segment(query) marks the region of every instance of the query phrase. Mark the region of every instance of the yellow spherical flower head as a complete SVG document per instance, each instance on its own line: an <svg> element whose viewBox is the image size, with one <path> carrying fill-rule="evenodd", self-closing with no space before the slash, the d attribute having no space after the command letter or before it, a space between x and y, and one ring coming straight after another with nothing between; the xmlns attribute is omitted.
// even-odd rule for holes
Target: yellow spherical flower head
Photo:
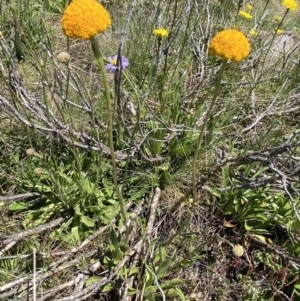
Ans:
<svg viewBox="0 0 300 301"><path fill-rule="evenodd" d="M153 34L159 38L162 38L168 36L168 31L166 29L162 28L157 28L159 29L154 29L153 32Z"/></svg>
<svg viewBox="0 0 300 301"><path fill-rule="evenodd" d="M103 32L108 29L111 25L111 19L109 14L105 8L99 3L95 0L74 0L65 10L63 15L62 22L62 28L66 36L71 38L88 39L92 38L98 34Z"/></svg>
<svg viewBox="0 0 300 301"><path fill-rule="evenodd" d="M283 1L282 1L281 5L286 8L291 10L292 11L296 11L298 7L298 5L297 1L293 0L285 0Z"/></svg>
<svg viewBox="0 0 300 301"><path fill-rule="evenodd" d="M246 36L241 32L235 29L227 29L220 32L214 37L210 43L209 48L209 53L213 56L218 56L226 60L231 60L234 62L238 62L247 57L250 52L250 44Z"/></svg>

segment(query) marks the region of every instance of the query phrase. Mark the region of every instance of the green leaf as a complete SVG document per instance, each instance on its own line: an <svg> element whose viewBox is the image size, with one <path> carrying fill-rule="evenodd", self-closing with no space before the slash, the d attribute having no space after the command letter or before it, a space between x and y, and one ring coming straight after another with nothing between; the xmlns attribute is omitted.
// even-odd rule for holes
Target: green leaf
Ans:
<svg viewBox="0 0 300 301"><path fill-rule="evenodd" d="M87 194L92 194L94 190L94 188L92 184L88 178L84 178L82 185L83 191L89 193Z"/></svg>
<svg viewBox="0 0 300 301"><path fill-rule="evenodd" d="M185 298L184 294L181 289L177 288L175 288L176 291L181 300L185 300Z"/></svg>
<svg viewBox="0 0 300 301"><path fill-rule="evenodd" d="M80 221L86 225L88 227L94 227L94 223L95 224L93 220L89 217L85 216L81 216L80 219Z"/></svg>
<svg viewBox="0 0 300 301"><path fill-rule="evenodd" d="M23 202L14 202L9 205L9 210L14 211L21 210L29 208L28 207L27 203Z"/></svg>
<svg viewBox="0 0 300 301"><path fill-rule="evenodd" d="M129 276L133 276L131 275L138 274L139 273L139 269L137 267L134 267L130 268L128 275Z"/></svg>
<svg viewBox="0 0 300 301"><path fill-rule="evenodd" d="M109 199L105 200L105 203L112 205L117 205L118 203L116 200L112 199Z"/></svg>
<svg viewBox="0 0 300 301"><path fill-rule="evenodd" d="M264 172L268 170L269 169L268 165L267 167L262 168L257 171L252 177L254 179Z"/></svg>
<svg viewBox="0 0 300 301"><path fill-rule="evenodd" d="M96 276L91 276L91 277L87 279L86 284L87 287L94 283L95 282L99 281L101 278L102 277Z"/></svg>
<svg viewBox="0 0 300 301"><path fill-rule="evenodd" d="M37 184L35 185L29 185L31 186L27 185L30 187L34 187L38 192L52 192L52 188L46 185L43 185Z"/></svg>
<svg viewBox="0 0 300 301"><path fill-rule="evenodd" d="M157 249L156 250L153 262L154 262L155 265L157 263L163 261L166 259L166 248L164 247L160 247Z"/></svg>
<svg viewBox="0 0 300 301"><path fill-rule="evenodd" d="M186 266L190 266L193 262L193 260L191 259L185 259L181 261L180 264L181 266L185 267Z"/></svg>
<svg viewBox="0 0 300 301"><path fill-rule="evenodd" d="M144 293L144 296L147 296L148 298L152 295L158 290L157 286L152 285L150 286L146 286Z"/></svg>
<svg viewBox="0 0 300 301"><path fill-rule="evenodd" d="M73 239L75 240L73 241L79 241L79 237L78 226L74 226L76 227L73 227L71 231Z"/></svg>
<svg viewBox="0 0 300 301"><path fill-rule="evenodd" d="M222 169L222 187L224 187L228 186L229 180L229 173L228 168L224 167Z"/></svg>
<svg viewBox="0 0 300 301"><path fill-rule="evenodd" d="M136 289L129 286L128 288L127 295L130 296L134 295L138 292L137 291Z"/></svg>
<svg viewBox="0 0 300 301"><path fill-rule="evenodd" d="M109 283L103 287L101 291L104 292L110 292L112 288L112 283Z"/></svg>
<svg viewBox="0 0 300 301"><path fill-rule="evenodd" d="M248 214L244 217L248 219L247 220L255 221L264 222L269 220L268 216L261 213L250 213L252 214Z"/></svg>
<svg viewBox="0 0 300 301"><path fill-rule="evenodd" d="M221 198L222 194L218 189L211 187L209 187L209 191L215 196Z"/></svg>
<svg viewBox="0 0 300 301"><path fill-rule="evenodd" d="M151 286L154 282L155 279L154 274L154 273L151 268L147 265L146 266L147 271L146 278L145 287L147 288ZM142 287L141 288L142 290Z"/></svg>
<svg viewBox="0 0 300 301"><path fill-rule="evenodd" d="M161 283L161 288L164 289L166 289L175 288L176 286L184 284L184 283L181 279L177 278L175 278L173 279L162 284Z"/></svg>
<svg viewBox="0 0 300 301"><path fill-rule="evenodd" d="M300 291L300 283L296 283L295 285L294 283L294 289L296 289L299 293Z"/></svg>
<svg viewBox="0 0 300 301"><path fill-rule="evenodd" d="M116 207L112 206L103 207L98 215L102 221L106 224L107 224L115 217L118 212Z"/></svg>
<svg viewBox="0 0 300 301"><path fill-rule="evenodd" d="M248 231L252 230L254 228L250 226L249 226L245 220L244 224L244 228Z"/></svg>
<svg viewBox="0 0 300 301"><path fill-rule="evenodd" d="M58 173L61 177L62 178L68 183L70 184L74 181L73 180L72 178L67 176L67 175L62 172L58 172Z"/></svg>
<svg viewBox="0 0 300 301"><path fill-rule="evenodd" d="M159 166L158 165L158 169L164 171L169 169L170 165L170 164L171 163L167 162L163 164Z"/></svg>
<svg viewBox="0 0 300 301"><path fill-rule="evenodd" d="M81 204L78 204L74 207L76 215L78 216L82 216L80 205Z"/></svg>
<svg viewBox="0 0 300 301"><path fill-rule="evenodd" d="M146 185L144 186L140 189L131 195L129 199L128 198L128 202L137 200L141 198L143 196L149 191L149 187Z"/></svg>
<svg viewBox="0 0 300 301"><path fill-rule="evenodd" d="M101 208L99 206L95 205L93 205L85 207L88 212L92 212L96 213L100 212Z"/></svg>
<svg viewBox="0 0 300 301"><path fill-rule="evenodd" d="M73 221L74 218L72 217L66 221L62 226L62 228L66 229L70 226Z"/></svg>
<svg viewBox="0 0 300 301"><path fill-rule="evenodd" d="M153 246L157 243L158 239L158 238L152 240L151 241L148 248L147 247L146 258L150 253L151 251Z"/></svg>
<svg viewBox="0 0 300 301"><path fill-rule="evenodd" d="M103 177L102 182L104 186L104 189L106 193L108 196L112 196L114 191L113 192L113 187L112 182L108 180L105 177L104 179Z"/></svg>
<svg viewBox="0 0 300 301"><path fill-rule="evenodd" d="M166 298L167 297L172 298L177 296L177 291L174 289L169 289L165 291Z"/></svg>
<svg viewBox="0 0 300 301"><path fill-rule="evenodd" d="M165 275L168 270L171 266L172 264L173 266L174 261L173 259L169 259L164 261L159 265L156 275L157 274L158 279Z"/></svg>

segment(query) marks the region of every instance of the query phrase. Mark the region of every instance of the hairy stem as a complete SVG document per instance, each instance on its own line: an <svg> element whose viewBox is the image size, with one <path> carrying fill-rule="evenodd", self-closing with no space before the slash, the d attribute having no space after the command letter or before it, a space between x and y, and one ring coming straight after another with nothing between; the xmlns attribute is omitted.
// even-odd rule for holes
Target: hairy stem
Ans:
<svg viewBox="0 0 300 301"><path fill-rule="evenodd" d="M114 148L113 137L113 120L111 103L109 87L106 73L105 66L102 55L95 38L91 38L91 42L94 55L98 63L102 75L102 79L104 87L104 93L107 104L107 109L108 127L107 127L109 143L113 168L113 177L114 187L117 195L124 224L126 228L126 238L129 234L127 230L128 230L126 214L125 210L124 205L123 197L118 185L117 176L116 161Z"/></svg>

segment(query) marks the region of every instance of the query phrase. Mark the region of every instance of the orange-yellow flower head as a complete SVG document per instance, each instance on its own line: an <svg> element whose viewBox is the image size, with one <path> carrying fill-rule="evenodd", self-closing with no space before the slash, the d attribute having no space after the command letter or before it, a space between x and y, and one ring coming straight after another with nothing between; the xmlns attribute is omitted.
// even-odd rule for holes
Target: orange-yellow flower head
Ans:
<svg viewBox="0 0 300 301"><path fill-rule="evenodd" d="M250 44L246 36L241 32L235 29L227 29L220 32L214 37L210 43L209 48L209 53L213 56L218 56L226 60L231 60L235 62L238 62L247 57L250 52Z"/></svg>
<svg viewBox="0 0 300 301"><path fill-rule="evenodd" d="M298 4L296 0L283 0L281 4L284 7L291 10L292 11L296 11L298 8Z"/></svg>
<svg viewBox="0 0 300 301"><path fill-rule="evenodd" d="M99 3L95 0L73 0L69 6L65 9L62 20L62 28L66 36L73 38L86 39L90 39L98 34L103 32L108 29L111 25L111 19L109 14L107 10Z"/></svg>

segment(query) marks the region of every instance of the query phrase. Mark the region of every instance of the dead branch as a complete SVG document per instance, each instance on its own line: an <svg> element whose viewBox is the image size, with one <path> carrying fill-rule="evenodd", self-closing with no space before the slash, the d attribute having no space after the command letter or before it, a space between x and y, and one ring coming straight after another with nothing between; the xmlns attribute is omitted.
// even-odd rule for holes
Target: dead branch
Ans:
<svg viewBox="0 0 300 301"><path fill-rule="evenodd" d="M17 201L23 199L29 198L35 196L41 196L41 194L37 193L23 193L25 194L21 194L9 196L0 196L0 201L9 202Z"/></svg>
<svg viewBox="0 0 300 301"><path fill-rule="evenodd" d="M0 256L2 255L14 245L19 241L29 236L38 234L52 228L57 226L63 222L68 218L66 217L61 217L57 219L48 223L41 225L38 226L16 234L11 235L2 241L2 246L0 250Z"/></svg>

